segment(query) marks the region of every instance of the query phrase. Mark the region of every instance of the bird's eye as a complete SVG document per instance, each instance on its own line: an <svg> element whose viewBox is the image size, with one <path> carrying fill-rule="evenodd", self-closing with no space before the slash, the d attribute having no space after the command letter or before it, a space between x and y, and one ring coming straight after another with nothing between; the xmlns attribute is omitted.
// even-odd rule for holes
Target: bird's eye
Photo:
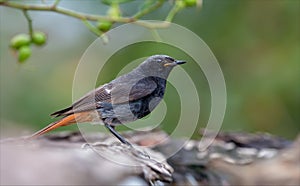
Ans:
<svg viewBox="0 0 300 186"><path fill-rule="evenodd" d="M162 61L162 59L157 59L156 61L159 63L163 62Z"/></svg>
<svg viewBox="0 0 300 186"><path fill-rule="evenodd" d="M165 57L165 59L166 59L173 62L176 60L170 57Z"/></svg>

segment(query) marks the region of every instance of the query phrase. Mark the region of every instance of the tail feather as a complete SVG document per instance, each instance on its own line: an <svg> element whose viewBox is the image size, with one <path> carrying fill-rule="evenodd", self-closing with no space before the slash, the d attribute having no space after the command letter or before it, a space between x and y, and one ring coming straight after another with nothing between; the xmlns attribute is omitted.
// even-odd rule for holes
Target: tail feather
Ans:
<svg viewBox="0 0 300 186"><path fill-rule="evenodd" d="M38 131L29 137L29 139L31 139L42 135L46 133L59 127L64 126L70 125L76 123L75 114L74 114L67 116L63 118L62 119L57 121L50 124L44 128Z"/></svg>
<svg viewBox="0 0 300 186"><path fill-rule="evenodd" d="M66 108L55 112L49 115L55 117L64 116L68 115L73 114L72 111L73 107L72 106L67 108Z"/></svg>

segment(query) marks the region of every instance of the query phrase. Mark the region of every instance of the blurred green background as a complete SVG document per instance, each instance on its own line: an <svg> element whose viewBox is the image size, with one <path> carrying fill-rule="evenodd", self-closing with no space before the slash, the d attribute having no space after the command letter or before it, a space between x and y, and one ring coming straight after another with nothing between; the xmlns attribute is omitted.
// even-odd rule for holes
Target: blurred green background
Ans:
<svg viewBox="0 0 300 186"><path fill-rule="evenodd" d="M217 58L225 76L228 97L226 114L221 130L231 131L266 132L292 139L299 133L300 129L300 20L300 0L204 0L202 9L190 8L185 9L175 16L174 22L191 30L206 42ZM4 7L0 7L0 51L1 59L0 66L1 72L0 76L1 130L2 137L26 134L38 129L53 121L48 114L72 104L72 86L74 73L80 58L86 49L96 38L79 20L50 12L29 12L33 19L34 29L46 32L48 36L47 45L40 48L33 47L33 53L31 57L25 64L19 65L13 53L9 48L9 41L15 34L27 32L27 23L23 15L22 11ZM120 51L114 56L101 72L99 79L99 85L113 79L124 66L136 57L140 57L153 53L158 49L162 52L181 56L179 50L166 46L157 46L152 43L146 43L144 47L136 45ZM200 69L193 62L182 67L193 77L200 77L196 85L200 94L201 110L198 128L205 127L210 111L210 95L207 83ZM173 86L169 85L165 99L168 109L162 128L169 132L174 128L173 124L178 118L180 103L178 99L178 94ZM61 6L72 9L92 13L105 13L107 7L96 1L62 1ZM145 19L163 19L170 8L170 4L166 3L162 8L146 16ZM123 7L123 14L130 15L136 10L137 1ZM195 131L194 138L198 137L198 131ZM62 128L66 130L71 128Z"/></svg>

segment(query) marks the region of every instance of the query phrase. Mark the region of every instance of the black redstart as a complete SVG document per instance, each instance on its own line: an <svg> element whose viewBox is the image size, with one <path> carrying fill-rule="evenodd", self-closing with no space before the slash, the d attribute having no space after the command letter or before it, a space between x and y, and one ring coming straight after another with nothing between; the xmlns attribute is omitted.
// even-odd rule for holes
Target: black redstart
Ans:
<svg viewBox="0 0 300 186"><path fill-rule="evenodd" d="M186 61L176 60L169 56L165 55L155 55L148 58L137 67L127 74L121 76L107 83L88 93L69 107L50 114L56 117L62 116L63 118L55 122L50 124L44 128L30 136L29 138L37 137L56 128L73 124L86 122L103 123L108 130L119 139L122 143L130 145L128 141L118 133L115 130L115 126L137 120L149 114L159 103L164 96L166 85L166 80L168 77L171 70L176 66L184 63Z"/></svg>

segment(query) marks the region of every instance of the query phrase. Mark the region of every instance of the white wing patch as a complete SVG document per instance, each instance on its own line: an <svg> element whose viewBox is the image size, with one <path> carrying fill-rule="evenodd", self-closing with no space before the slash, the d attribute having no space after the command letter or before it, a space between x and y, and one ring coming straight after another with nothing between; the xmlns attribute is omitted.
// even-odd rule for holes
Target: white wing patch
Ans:
<svg viewBox="0 0 300 186"><path fill-rule="evenodd" d="M109 94L110 94L111 90L112 89L105 88L106 93Z"/></svg>

